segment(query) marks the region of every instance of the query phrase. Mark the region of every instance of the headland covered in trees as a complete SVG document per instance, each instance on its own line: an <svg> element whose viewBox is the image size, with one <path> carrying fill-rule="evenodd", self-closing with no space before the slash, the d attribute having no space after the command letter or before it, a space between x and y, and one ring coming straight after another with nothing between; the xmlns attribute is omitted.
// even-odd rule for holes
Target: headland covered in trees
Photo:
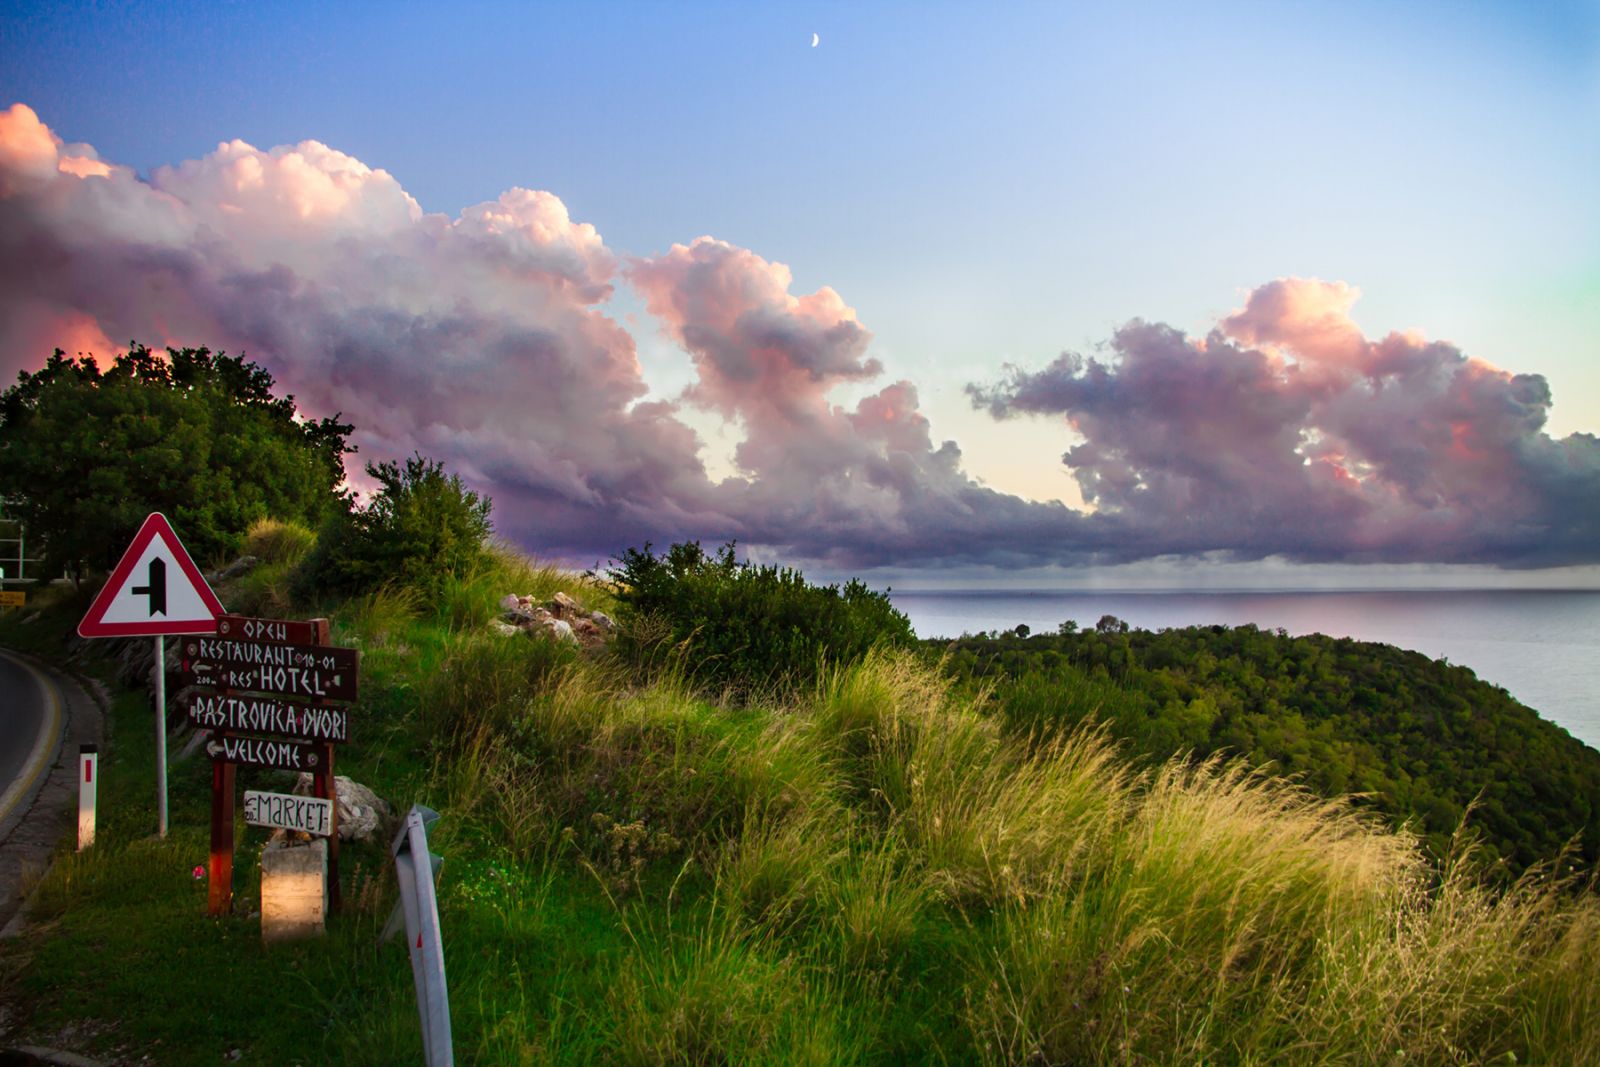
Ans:
<svg viewBox="0 0 1600 1067"><path fill-rule="evenodd" d="M1141 633L1107 617L1091 631L920 643L885 595L856 582L818 587L793 568L742 562L733 548L621 546L610 567L583 575L540 564L492 540L492 503L425 456L368 464L378 490L363 504L339 490L349 426L300 419L261 369L235 357L136 349L106 372L60 356L0 397L0 490L79 582L41 590L28 610L0 616L0 640L111 678L109 650L68 640L96 580L146 511L164 510L209 566L249 556L217 590L232 611L267 617L331 616L335 643L362 649L362 692L340 768L400 804L432 805L457 1054L463 1062L685 1063L1592 1062L1600 1059L1600 906L1592 881L1599 756L1464 670L1385 646L1217 627ZM208 770L202 757L174 763L172 836L151 840L149 697L114 688L99 841L88 853L61 852L32 901L30 930L0 950L0 988L17 1035L83 1034L84 1050L173 1063L413 1060L419 1039L405 952L374 941L395 897L381 844L352 844L345 861L347 911L321 941L277 953L260 947L246 872L234 917L208 921L190 871L205 847ZM615 637L584 646L503 623L501 605L560 594L618 620ZM247 786L282 789L279 772L241 768ZM241 856L262 839L242 829Z"/></svg>

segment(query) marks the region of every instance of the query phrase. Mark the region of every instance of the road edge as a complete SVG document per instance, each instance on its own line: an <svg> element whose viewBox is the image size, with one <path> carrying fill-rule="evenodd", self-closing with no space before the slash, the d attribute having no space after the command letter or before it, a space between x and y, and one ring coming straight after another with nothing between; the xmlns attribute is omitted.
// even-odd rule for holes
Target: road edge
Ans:
<svg viewBox="0 0 1600 1067"><path fill-rule="evenodd" d="M48 744L45 752L50 756L43 773L31 772L38 780L30 784L26 793L13 802L14 809L0 818L0 873L0 897L0 939L15 937L25 928L26 898L48 868L60 844L73 822L77 793L77 745L102 742L109 695L93 681L34 655L8 648L3 652L28 668L47 684L58 704L61 722L52 753Z"/></svg>
<svg viewBox="0 0 1600 1067"><path fill-rule="evenodd" d="M58 686L32 662L4 648L0 648L0 656L19 665L37 680L49 704L46 729L40 732L17 777L0 797L0 841L9 833L13 814L25 814L38 790L40 779L55 762L65 730L64 700Z"/></svg>

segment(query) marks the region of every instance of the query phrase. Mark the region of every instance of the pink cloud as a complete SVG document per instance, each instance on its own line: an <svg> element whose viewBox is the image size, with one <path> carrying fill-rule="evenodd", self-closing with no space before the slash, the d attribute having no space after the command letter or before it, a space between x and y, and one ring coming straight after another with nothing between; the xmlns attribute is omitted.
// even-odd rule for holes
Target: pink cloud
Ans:
<svg viewBox="0 0 1600 1067"><path fill-rule="evenodd" d="M553 193L517 188L451 216L425 212L392 175L315 140L263 150L238 140L142 179L84 145L66 144L23 104L0 113L0 376L40 365L54 346L109 355L110 339L223 347L260 361L313 416L340 413L357 425L363 460L421 452L444 461L494 497L500 530L530 546L592 561L649 540L733 538L789 556L851 565L988 563L1002 566L1123 560L1171 554L1538 563L1592 561L1600 554L1600 445L1588 434L1554 441L1542 431L1550 395L1542 377L1505 373L1415 333L1367 339L1349 318L1357 291L1341 284L1285 278L1262 287L1205 339L1137 320L1116 332L1106 361L1072 355L972 392L995 415L1056 415L1078 435L1064 458L1096 510L1089 514L997 493L966 474L956 442L937 440L911 381L885 383L850 407L836 401L840 387L872 388L883 372L855 310L831 287L797 295L787 266L706 236L653 257L621 257ZM632 285L664 333L687 353L696 377L680 398L651 397L629 331L604 309L617 284ZM691 403L737 426L736 477L713 483L698 458L701 443L679 413Z"/></svg>
<svg viewBox="0 0 1600 1067"><path fill-rule="evenodd" d="M1557 443L1542 431L1551 399L1543 377L1510 374L1414 331L1368 340L1348 316L1358 292L1343 284L1282 278L1259 288L1206 338L1193 340L1168 327L1134 322L1116 333L1108 362L1067 354L1039 372L1015 371L999 385L971 390L975 400L1000 417L1026 413L1063 415L1083 437L1063 458L1101 513L1143 530L1169 530L1185 552L1206 546L1248 557L1273 552L1308 559L1356 558L1540 563L1591 561L1599 544L1600 447L1592 435L1577 434Z"/></svg>

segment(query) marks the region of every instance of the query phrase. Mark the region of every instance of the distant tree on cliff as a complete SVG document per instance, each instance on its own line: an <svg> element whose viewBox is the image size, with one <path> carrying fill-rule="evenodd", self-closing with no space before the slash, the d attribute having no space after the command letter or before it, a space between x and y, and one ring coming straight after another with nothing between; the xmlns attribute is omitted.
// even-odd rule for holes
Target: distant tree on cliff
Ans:
<svg viewBox="0 0 1600 1067"><path fill-rule="evenodd" d="M22 374L0 397L0 495L8 499L7 512L44 543L47 568L77 575L110 568L148 512L165 512L191 552L204 564L236 551L252 522L268 516L314 524L349 507L340 487L350 426L334 418L302 419L291 396L274 396L272 375L252 362L205 348L168 349L165 358L135 343L103 371L92 357L68 358L58 349L40 371Z"/></svg>

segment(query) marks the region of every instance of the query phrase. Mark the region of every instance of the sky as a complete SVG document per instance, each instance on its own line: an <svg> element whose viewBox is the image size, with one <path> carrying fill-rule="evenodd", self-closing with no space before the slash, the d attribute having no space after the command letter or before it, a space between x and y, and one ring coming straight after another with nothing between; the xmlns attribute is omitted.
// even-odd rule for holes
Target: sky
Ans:
<svg viewBox="0 0 1600 1067"><path fill-rule="evenodd" d="M105 356L129 340L244 350L317 416L343 411L367 460L424 452L494 496L499 532L540 553L589 564L644 541L737 539L755 556L918 584L1598 584L1600 529L1600 5L1553 3L304 5L262 3L10 5L0 19L0 375L38 367L54 346Z"/></svg>

